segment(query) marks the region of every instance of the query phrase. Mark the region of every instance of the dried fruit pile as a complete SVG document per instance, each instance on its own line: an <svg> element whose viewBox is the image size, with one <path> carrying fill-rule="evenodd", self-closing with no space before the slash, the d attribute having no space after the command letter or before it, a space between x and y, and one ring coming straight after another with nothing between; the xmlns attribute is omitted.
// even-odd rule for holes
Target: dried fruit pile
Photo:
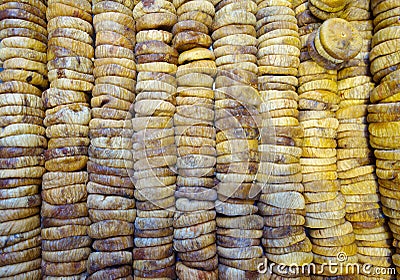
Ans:
<svg viewBox="0 0 400 280"><path fill-rule="evenodd" d="M135 194L137 213L135 228L133 257L134 276L142 278L175 278L175 258L173 248L173 219L175 208L176 173L174 169L177 159L173 125L173 117L175 112L176 76L178 51L171 47L172 33L172 28L177 21L176 10L171 2L163 0L156 0L150 3L143 1L138 3L133 10L133 14L136 21L137 41L135 52L138 72L136 90L137 95L134 107L135 117L132 121L134 133L133 137L134 171Z"/></svg>
<svg viewBox="0 0 400 280"><path fill-rule="evenodd" d="M126 277L132 274L132 257L134 222L136 215L134 195L134 187L129 177L131 171L133 167L132 144L131 136L133 132L130 120L132 116L130 109L135 96L136 66L134 60L133 48L135 44L135 24L131 11L135 5L130 0L123 4L110 1L92 1L93 23L95 34L95 55L93 72L95 80L91 101L92 109L92 118L89 124L91 141L89 149L89 160L88 164L89 180L87 185L89 216L92 223L88 233L93 242L92 246L93 250L88 259L88 273L91 279L98 279Z"/></svg>
<svg viewBox="0 0 400 280"><path fill-rule="evenodd" d="M400 4L397 0L187 0L2 0L0 4L0 198L0 278L9 279L316 279L396 279L389 268L400 267L399 141L400 137L399 97L400 33L399 28ZM390 272L377 278L353 266L373 265L372 270ZM327 264L338 262L340 267L335 273ZM293 270L292 264L311 267Z"/></svg>
<svg viewBox="0 0 400 280"><path fill-rule="evenodd" d="M88 217L87 196L86 184L88 180L88 174L86 168L88 157L90 109L88 102L89 95L93 88L93 64L92 60L94 53L92 42L93 29L90 2L84 1L79 5L71 1L49 1L46 13L48 37L48 61L47 66L49 73L50 88L43 94L46 107L46 117L44 121L46 128L46 135L49 140L45 155L46 161L45 166L48 172L43 176L42 195L43 199L41 212L42 216L43 262L42 267L43 276L50 276L55 277L83 275L86 271L91 242L87 234L88 229L91 222Z"/></svg>
<svg viewBox="0 0 400 280"><path fill-rule="evenodd" d="M26 277L37 279L41 277L41 266L40 207L41 203L40 190L43 175L45 171L43 152L47 145L43 123L45 115L43 102L41 98L42 90L48 87L46 62L47 34L45 18L46 12L46 6L39 1L35 6L12 2L2 3L0 7L0 16L2 20L0 24L0 54L3 70L0 74L0 127L0 265L0 278L5 279L12 279Z"/></svg>
<svg viewBox="0 0 400 280"><path fill-rule="evenodd" d="M257 204L260 214L264 216L263 243L265 254L269 261L275 264L284 264L288 266L294 263L301 265L306 265L312 262L311 243L305 232L305 201L303 195L304 188L302 184L302 167L300 163L302 137L303 132L298 120L298 96L295 89L298 85L297 73L300 62L300 42L297 23L290 1L274 1L266 0L258 3L257 21L258 49L257 55L259 68L258 87L263 102L260 107L260 111L262 118L259 149L260 163L257 179L262 189L262 193ZM307 275L307 272L297 272L284 269L280 272L277 266L270 272L270 277L283 276L298 277Z"/></svg>
<svg viewBox="0 0 400 280"><path fill-rule="evenodd" d="M212 40L209 34L214 14L214 6L211 2L203 0L196 0L192 1L173 1L177 11L178 20L173 29L173 46L179 53L176 77L177 86L176 99L176 111L174 118L175 141L177 148L177 167L176 212L174 218L174 248L177 253L177 261L176 270L178 279L218 279L218 265L216 240L215 205L217 194L215 189L214 178L216 160L215 139L216 131L214 127L214 92L212 88L216 72L215 59L213 52L209 50Z"/></svg>
<svg viewBox="0 0 400 280"><path fill-rule="evenodd" d="M378 178L380 195L383 213L389 218L389 224L390 230L393 234L393 246L395 250L392 257L392 261L396 266L397 273L399 273L400 262L399 253L400 228L399 211L399 193L398 189L399 181L398 175L399 169L399 116L399 66L400 61L398 44L400 37L398 22L399 14L399 4L394 1L377 1L373 0L371 4L374 17L374 35L372 39L372 49L369 55L371 63L370 68L373 79L377 84L371 93L370 99L373 104L368 107L368 116L370 139L370 145L375 149L376 165L376 174ZM391 261L390 257L392 253L389 249L383 248L376 254L386 258L379 258L383 264L387 265ZM389 231L378 233L383 238L387 238Z"/></svg>
<svg viewBox="0 0 400 280"><path fill-rule="evenodd" d="M341 186L341 191L346 201L346 219L352 223L357 247L358 259L359 264L371 264L377 267L390 267L392 262L389 257L392 253L390 247L391 241L382 211L379 206L378 183L376 179L372 150L369 146L367 112L371 92L374 87L370 73L368 57L371 50L371 44L373 24L369 12L369 1L360 1L359 3L351 2L349 6L359 7L369 13L360 13L349 21L357 31L362 39L361 50L357 56L344 63L342 69L338 71L338 92L341 98L336 116L339 122L337 139L338 143L337 156L338 176Z"/></svg>
<svg viewBox="0 0 400 280"><path fill-rule="evenodd" d="M262 234L263 221L261 216L256 214L258 209L255 205L256 196L254 181L258 168L258 151L259 119L258 107L261 101L257 89L257 76L258 68L256 62L257 42L255 29L257 5L251 1L235 1L223 0L216 5L216 11L213 24L213 49L215 54L218 73L215 82L215 126L217 130L216 143L217 158L216 175L218 182L218 199L216 203L217 219L217 236L218 244L217 249L219 264L219 279L250 279L257 276L257 266L263 253L260 241Z"/></svg>
<svg viewBox="0 0 400 280"><path fill-rule="evenodd" d="M328 19L321 23L319 19L325 19L321 8L330 4L335 1L319 1L312 4L307 2L303 3L305 11L310 10L308 17L302 17L304 25L300 31L303 51L299 68L299 86L297 91L299 95L299 119L304 131L302 154L301 159L306 206L306 227L308 228L312 244L313 260L319 274L329 276L349 274L345 269L335 274L323 264L338 261L337 257L340 252L346 254L346 258L340 261L341 265L357 262L357 252L352 225L345 218L345 212L346 201L340 190L340 184L338 180L336 141L339 123L335 113L339 107L340 98L338 94L337 71L345 61L358 54L359 48L353 27L347 21L338 18ZM344 46L356 49L352 52L347 52L343 50ZM342 36L335 36L333 32L339 32Z"/></svg>

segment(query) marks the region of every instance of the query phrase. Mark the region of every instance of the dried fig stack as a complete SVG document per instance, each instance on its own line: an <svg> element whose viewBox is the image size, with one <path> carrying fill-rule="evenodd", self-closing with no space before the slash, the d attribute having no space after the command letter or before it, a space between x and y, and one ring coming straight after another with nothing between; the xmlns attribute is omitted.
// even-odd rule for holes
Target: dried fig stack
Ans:
<svg viewBox="0 0 400 280"><path fill-rule="evenodd" d="M41 198L39 194L42 176L45 171L43 153L47 143L45 136L45 130L43 126L44 106L41 97L42 90L27 83L16 81L0 83L0 117L1 121L0 152L0 245L1 264L0 276L12 279L27 276L37 279L41 277L40 262L40 212Z"/></svg>
<svg viewBox="0 0 400 280"><path fill-rule="evenodd" d="M340 17L344 16L346 10L347 12L347 5L352 1L346 0L310 0L309 3L309 9L312 14L316 17L322 20L325 20L331 18Z"/></svg>
<svg viewBox="0 0 400 280"><path fill-rule="evenodd" d="M397 174L399 171L398 165L399 159L398 155L399 151L398 143L396 139L398 132L397 126L399 121L399 104L395 102L379 102L379 103L368 106L368 116L370 139L371 146L375 149L374 153L376 158L376 174L378 178L380 197L383 212L389 219L389 226L394 238L393 245L396 250L391 259L396 266L397 273L399 273L399 268L400 264L399 257L399 242L400 238L399 234L398 197L399 193L398 188L398 178ZM367 260L371 262L371 258L376 261L380 260L380 266L386 266L390 265L391 261L390 257L391 253L389 248L373 248L374 252L373 256L370 255ZM375 233L374 236L380 236L382 240L387 240L391 237L387 231L385 232ZM374 94L381 90L384 83L381 82L374 90L371 95L371 101L375 99ZM387 98L391 98L393 91L397 86L394 86L390 91ZM376 255L382 257L372 257Z"/></svg>
<svg viewBox="0 0 400 280"><path fill-rule="evenodd" d="M15 1L2 1L0 7L0 60L3 68L0 74L0 195L0 275L1 279L41 279L41 263L40 212L41 198L39 194L42 176L45 171L43 154L47 144L43 122L45 115L43 102L41 98L42 91L48 84L46 62L47 34L45 19L46 7L41 1L23 3Z"/></svg>
<svg viewBox="0 0 400 280"><path fill-rule="evenodd" d="M92 118L89 124L91 142L89 153L88 172L89 170L88 199L89 217L92 223L88 235L94 240L92 247L95 251L90 254L88 261L88 272L91 279L97 279L125 277L132 275L132 257L134 222L136 215L134 196L134 186L129 176L133 166L133 157L131 152L133 131L131 127L131 106L135 97L136 64L134 60L135 30L135 23L132 16L133 2L128 0L122 4L117 1L93 1L92 11L94 15L93 20L94 29L96 33L94 71L95 85L92 92Z"/></svg>
<svg viewBox="0 0 400 280"><path fill-rule="evenodd" d="M299 118L304 130L303 147L301 162L303 175L303 183L305 190L304 196L306 201L306 227L308 227L313 245L314 261L318 269L324 263L336 261L337 252L345 252L348 257L347 261L340 263L343 265L357 262L357 248L354 242L354 235L351 223L345 221L345 198L340 192L340 186L337 173L336 138L339 123L335 114L340 100L337 91L336 70L326 70L313 61L301 62L299 69L299 106L301 110ZM324 269L322 275L331 275L330 270ZM343 274L352 273L344 269Z"/></svg>
<svg viewBox="0 0 400 280"><path fill-rule="evenodd" d="M400 38L398 18L399 18L399 4L395 1L377 1L373 0L371 4L374 17L374 35L372 39L372 49L370 53L370 69L374 80L377 84L371 93L370 100L373 105L369 105L368 110L368 116L370 139L371 146L375 149L374 153L376 158L376 173L378 180L383 213L389 218L389 226L394 238L393 246L395 247L396 251L392 257L392 261L396 266L397 273L400 273L400 247L399 245L400 235L399 224L400 226L398 201L399 195L398 187L399 183L398 175L399 171L399 131L398 126L400 118L399 101L399 70L398 42Z"/></svg>
<svg viewBox="0 0 400 280"><path fill-rule="evenodd" d="M214 15L214 5L208 0L195 0L193 1L174 1L179 21L173 27L173 46L179 53L176 77L177 84L176 111L174 118L174 127L178 158L176 165L177 169L176 212L174 218L174 248L177 253L177 259L176 274L181 279L218 279L218 262L216 254L216 244L215 201L218 195L214 187L214 178L216 159L214 117L214 96L213 85L216 72L215 58L213 52L209 50L212 40L209 33Z"/></svg>
<svg viewBox="0 0 400 280"><path fill-rule="evenodd" d="M295 12L295 16L297 20L298 30L299 35L301 44L300 53L300 62L306 61L311 59L310 55L308 51L307 43L308 39L313 32L319 28L322 23L321 20L314 16L311 12L309 8L310 2L306 0L293 0L292 3L293 9Z"/></svg>
<svg viewBox="0 0 400 280"><path fill-rule="evenodd" d="M399 17L399 3L392 0L390 1L372 0L371 5L373 15L374 31L376 33L387 28L391 29L384 31L387 32L390 30L394 30L395 26L399 26L398 15Z"/></svg>
<svg viewBox="0 0 400 280"><path fill-rule="evenodd" d="M175 207L176 172L175 167L177 156L173 125L173 117L175 110L176 81L175 76L177 66L178 52L171 46L172 36L172 28L177 21L176 10L171 2L164 0L157 0L153 1L142 1L137 4L133 11L137 31L135 53L138 71L136 89L137 94L134 108L135 116L132 121L134 133L133 138L133 149L135 192L137 215L135 227L133 258L134 277L138 279L153 278L173 279L176 277L175 270L175 258L173 250L173 219Z"/></svg>
<svg viewBox="0 0 400 280"><path fill-rule="evenodd" d="M290 1L259 1L256 16L257 20L256 29L257 27L258 45L257 62L259 66L259 76L262 76L261 81L269 82L267 76L291 76L293 79L297 74L297 69L300 62L299 55L299 51L301 44L299 37L297 21ZM268 85L270 89L278 88L283 90L288 89L293 89L298 83L292 84L288 80L289 86ZM275 86L274 88L270 87Z"/></svg>
<svg viewBox="0 0 400 280"><path fill-rule="evenodd" d="M399 39L399 23L398 19L399 15L399 4L394 1L372 1L372 5L374 18L373 22L374 24L374 36L372 40L372 49L370 55L370 62L371 60L370 70L374 80L377 83L386 83L387 81L396 79L399 71L399 60L397 40ZM386 103L391 102L396 102L397 100L392 98L391 100L383 100L387 97L382 96L379 100L370 100L373 102L382 102Z"/></svg>
<svg viewBox="0 0 400 280"><path fill-rule="evenodd" d="M42 194L43 200L41 212L42 216L42 255L43 261L42 266L43 274L47 277L60 277L73 276L84 277L87 266L87 259L90 253L90 239L87 234L90 223L86 201L87 197L86 184L88 180L86 165L88 157L90 109L88 102L88 95L93 87L93 61L94 53L91 36L93 35L91 5L89 1L55 1L48 1L48 8L46 13L48 36L48 61L47 65L50 84L50 88L43 93L43 98L46 108L46 117L44 121L46 128L46 135L49 139L48 148L45 153L45 166L48 171L43 177Z"/></svg>
<svg viewBox="0 0 400 280"><path fill-rule="evenodd" d="M218 71L215 83L215 108L216 146L217 156L216 177L218 181L218 199L216 203L217 219L217 249L219 261L219 279L250 279L257 276L257 266L263 254L260 239L262 235L263 221L261 216L257 215L258 208L254 205L257 195L256 187L253 185L258 166L259 107L261 99L257 89L257 59L256 18L257 4L251 0L237 1L224 0L216 4L216 11L212 27L213 31L212 37L214 41L213 46Z"/></svg>
<svg viewBox="0 0 400 280"><path fill-rule="evenodd" d="M48 85L46 62L47 37L46 24L46 6L42 1L38 1L25 3L7 1L1 3L0 12L1 28L0 57L3 69L0 73L0 78L2 82L16 81L26 83L41 89L45 89Z"/></svg>
<svg viewBox="0 0 400 280"><path fill-rule="evenodd" d="M363 58L368 57L368 52L359 53L362 47L362 37L352 24L345 20L340 18L332 18L325 21L317 30L310 34L307 40L307 45L309 54L313 60L326 69L335 70L342 68L343 63L353 58Z"/></svg>
<svg viewBox="0 0 400 280"><path fill-rule="evenodd" d="M300 162L302 130L298 121L298 96L295 90L298 84L297 75L297 69L300 63L300 42L296 18L290 1L279 1L265 0L258 3L257 21L258 43L258 51L257 55L259 67L258 88L263 102L260 108L262 119L259 150L260 162L257 179L262 189L262 193L257 204L260 213L264 218L263 244L266 257L270 263L291 265L289 264L306 265L312 262L311 243L305 233L304 225L305 221L305 202L302 193L304 189L301 183L302 179ZM307 272L302 273L275 270L269 272L273 275L277 274L286 277L292 277L307 276Z"/></svg>
<svg viewBox="0 0 400 280"><path fill-rule="evenodd" d="M300 161L302 166L304 194L306 205L306 223L311 241L314 257L313 261L316 268L311 278L316 279L334 277L329 269L324 268L323 264L331 262L338 262L337 253L343 252L347 255L347 259L339 264L343 266L349 263L357 263L357 250L352 225L345 220L345 198L340 192L340 186L337 173L336 138L339 123L335 113L339 107L340 99L338 95L337 70L328 70L335 68L323 63L309 51L314 45L314 37L321 26L315 18L309 17L307 22L303 16L303 24L300 28L302 47L301 61L298 74L299 87L297 91L299 95L299 120L304 132L302 154ZM350 274L353 272L342 268L339 274ZM300 10L302 4L295 9ZM312 60L317 59L318 63Z"/></svg>
<svg viewBox="0 0 400 280"><path fill-rule="evenodd" d="M311 13L316 17L322 20L325 20L335 18L340 18L345 19L349 21L357 21L361 18L367 19L370 18L370 14L369 7L370 1L368 0L357 1L341 0L311 0L309 3L309 8Z"/></svg>
<svg viewBox="0 0 400 280"><path fill-rule="evenodd" d="M379 205L378 183L375 173L373 154L368 139L367 108L371 92L374 87L369 70L369 62L367 57L354 58L345 63L343 68L338 71L338 92L341 98L336 116L339 121L337 158L338 175L341 185L341 191L346 201L346 219L352 223L357 245L358 260L361 265L370 264L376 267L389 267L391 263L391 241L385 219ZM370 53L373 26L372 19L360 15L358 19L350 22L362 37L362 53ZM360 3L351 1L350 6ZM382 276L382 279L390 278L391 276ZM366 273L361 271L360 274Z"/></svg>

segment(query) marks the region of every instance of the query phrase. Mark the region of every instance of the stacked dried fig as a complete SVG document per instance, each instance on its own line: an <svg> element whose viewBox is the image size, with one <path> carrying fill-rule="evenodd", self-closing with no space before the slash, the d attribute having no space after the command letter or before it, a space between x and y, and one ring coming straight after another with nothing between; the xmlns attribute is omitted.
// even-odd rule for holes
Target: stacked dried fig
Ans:
<svg viewBox="0 0 400 280"><path fill-rule="evenodd" d="M46 27L46 20L45 16L46 10L45 5L40 0L32 4L7 1L0 6L1 32L0 36L1 40L0 45L1 50L0 57L4 69L0 74L0 78L3 82L16 81L28 83L36 87L44 89L48 86L46 63L47 36Z"/></svg>
<svg viewBox="0 0 400 280"><path fill-rule="evenodd" d="M175 76L177 66L178 52L171 46L172 36L172 28L177 21L176 10L171 2L164 0L156 0L154 1L142 1L137 4L133 11L137 31L135 53L138 72L136 90L137 95L134 107L135 117L132 121L134 133L133 138L133 148L135 193L137 212L135 227L133 260L134 275L136 279L152 278L175 279L175 258L173 250L173 220L175 205L176 173L174 169L177 159L173 125L173 117L175 110L176 81Z"/></svg>
<svg viewBox="0 0 400 280"><path fill-rule="evenodd" d="M337 80L337 71L331 67L314 56L313 49L309 46L314 47L314 36L321 32L322 27L315 18L309 17L307 21L303 18L305 25L300 28L303 53L301 59L298 76L299 84L298 90L299 98L299 119L304 131L301 163L303 176L304 194L306 205L306 226L309 231L314 257L313 261L317 272L312 278L317 279L324 277L335 276L323 265L330 262L339 262L337 258L338 253L345 253L348 258L344 261L339 263L343 267L348 263L357 263L357 250L352 225L345 218L346 213L344 196L340 192L340 185L338 181L337 168L336 136L339 123L334 112L338 110L340 99L337 93L338 89ZM351 274L354 272L347 269L341 269L339 274Z"/></svg>
<svg viewBox="0 0 400 280"><path fill-rule="evenodd" d="M132 16L133 2L128 1L122 4L117 1L93 1L92 11L94 15L93 20L94 29L96 33L94 71L95 85L92 92L92 118L89 124L91 142L89 153L88 172L89 170L88 197L89 218L92 222L88 235L94 240L92 247L95 251L90 254L88 261L88 272L91 279L96 279L128 277L132 274L132 257L134 222L136 214L134 197L134 186L129 176L133 166L133 157L131 151L132 143L131 138L133 131L131 127L131 105L135 97L135 89L136 67L134 59L135 31L135 23Z"/></svg>
<svg viewBox="0 0 400 280"><path fill-rule="evenodd" d="M58 277L75 276L84 277L87 266L87 259L90 253L90 239L87 234L90 223L86 201L87 197L86 184L88 180L86 165L88 157L90 109L88 102L88 95L93 87L93 60L94 53L91 36L93 35L91 5L89 1L83 1L77 2L65 0L48 1L47 18L48 43L47 64L50 88L44 92L43 97L46 108L46 117L44 121L46 128L46 135L49 139L48 148L45 153L45 166L48 171L43 177L42 195L43 199L41 212L42 216L42 236L43 240L42 265L43 274L47 277Z"/></svg>
<svg viewBox="0 0 400 280"><path fill-rule="evenodd" d="M321 24L321 20L316 17L311 13L310 8L310 2L306 0L292 0L292 7L295 13L295 16L297 20L298 29L301 42L301 49L300 60L302 61L310 59L306 44L307 40L309 36L313 31L318 29Z"/></svg>
<svg viewBox="0 0 400 280"><path fill-rule="evenodd" d="M325 20L335 18L341 18L345 19L349 21L357 21L361 18L369 18L370 16L369 8L370 2L369 0L356 1L342 0L311 0L309 4L309 8L311 13L316 17L322 20Z"/></svg>
<svg viewBox="0 0 400 280"><path fill-rule="evenodd" d="M257 4L250 0L236 1L222 0L216 6L216 11L212 28L213 47L218 71L215 83L215 126L217 130L216 139L217 163L216 170L218 197L216 204L217 218L217 249L219 260L219 279L248 279L257 276L257 266L263 253L260 243L260 239L262 235L263 220L257 213L258 209L254 204L258 194L254 181L258 168L258 153L259 117L258 107L261 101L257 88L257 43L255 27Z"/></svg>
<svg viewBox="0 0 400 280"><path fill-rule="evenodd" d="M373 22L374 24L374 36L372 40L372 49L370 55L370 62L371 60L370 70L374 80L377 83L385 83L390 80L394 80L398 77L399 68L398 45L397 41L399 36L398 32L399 24L398 20L399 14L398 2L394 1L372 1L372 5L374 18ZM388 100L383 100L388 97L383 96L378 100L371 100L372 102L376 102L380 101L385 103L398 101L396 99Z"/></svg>
<svg viewBox="0 0 400 280"><path fill-rule="evenodd" d="M352 223L357 245L358 260L361 265L370 264L376 267L389 267L391 263L391 241L382 211L379 205L378 183L375 173L373 154L368 141L367 107L369 102L370 94L374 87L369 70L369 64L368 57L360 57L352 59L345 63L343 68L338 71L338 92L341 98L336 116L339 121L338 134L338 143L337 158L338 175L341 185L341 191L346 201L346 219ZM360 15L358 19L350 22L359 33L362 39L361 53L369 54L371 47L373 24L369 14L365 18ZM382 279L390 278L391 276L382 276ZM354 1L349 6L357 5Z"/></svg>
<svg viewBox="0 0 400 280"><path fill-rule="evenodd" d="M302 110L299 116L300 121L304 129L303 150L301 161L303 174L303 184L305 188L306 210L306 227L310 228L310 234L313 245L314 261L317 267L329 261L334 262L339 251L347 254L349 263L357 263L357 248L354 242L354 236L351 224L345 220L345 200L340 191L340 185L337 179L336 135L339 123L335 115L339 101L337 93L336 70L326 70L313 61L301 62L299 69L299 106ZM323 275L330 275L329 271L325 269ZM342 265L347 264L343 261Z"/></svg>
<svg viewBox="0 0 400 280"><path fill-rule="evenodd" d="M382 30L386 30L382 33L390 33L390 31L394 31L399 25L398 17L399 15L399 3L392 0L388 1L376 0L371 0L371 6L373 17L374 29L374 33L378 33L378 31ZM392 34L394 38L398 37L393 33ZM381 54L388 54L386 51Z"/></svg>
<svg viewBox="0 0 400 280"><path fill-rule="evenodd" d="M395 102L381 102L377 104L369 105L368 110L368 115L370 139L370 144L375 149L374 153L376 158L376 174L378 178L379 188L381 199L383 213L389 218L389 226L394 238L393 245L396 250L392 257L393 262L396 266L397 274L399 271L400 262L399 257L399 242L400 238L399 234L398 195L398 163L399 159L398 154L398 143L396 139L398 131L399 109L399 105ZM386 266L390 264L390 250L384 250L387 248L380 248L380 251L375 250L375 253L380 255L385 254L385 258L376 258L376 261L381 260L380 266ZM390 236L387 231L375 235L375 240L378 236L382 239L387 240ZM383 82L375 88L373 93L381 90ZM390 94L388 96L395 96Z"/></svg>
<svg viewBox="0 0 400 280"><path fill-rule="evenodd" d="M46 62L47 34L45 18L46 8L45 4L40 1L24 3L11 1L2 1L0 7L0 58L3 69L0 74L0 196L0 278L5 279L20 279L24 278L41 279L41 261L40 212L41 198L39 194L42 176L45 171L43 154L47 144L43 122L45 115L43 102L41 98L42 91L48 84Z"/></svg>
<svg viewBox="0 0 400 280"><path fill-rule="evenodd" d="M347 5L348 5L350 1L346 0L310 0L309 3L309 9L312 14L316 17L322 20L326 20L326 19L338 17L342 17L347 9Z"/></svg>
<svg viewBox="0 0 400 280"><path fill-rule="evenodd" d="M178 262L176 268L177 276L181 279L218 279L218 260L216 254L216 246L215 201L218 195L214 187L214 178L216 159L214 117L214 92L212 88L216 71L215 58L213 52L209 50L212 40L209 34L214 14L214 5L206 0L194 0L192 1L174 1L175 8L177 9L178 21L173 28L173 47L180 53L178 59L178 69L176 75L177 86L176 111L174 118L175 141L177 148L178 157L176 166L177 170L176 211L174 221L174 248L177 253Z"/></svg>
<svg viewBox="0 0 400 280"><path fill-rule="evenodd" d="M374 17L374 35L372 39L372 49L370 53L370 70L374 80L378 84L371 93L370 100L373 105L369 105L368 110L368 116L370 139L371 146L375 149L374 153L376 158L376 173L378 180L383 213L389 218L389 226L394 238L393 245L396 251L392 257L393 262L396 266L397 273L400 273L400 233L399 188L398 190L399 180L398 176L399 170L399 123L400 117L399 112L399 85L398 81L399 77L399 60L398 43L400 38L399 27L399 4L395 1L383 1L373 0L371 4ZM382 250L378 253L381 255L386 252ZM388 257L383 260L390 261Z"/></svg>
<svg viewBox="0 0 400 280"><path fill-rule="evenodd" d="M341 68L344 62L354 58L359 58L364 55L369 53L363 53L359 54L362 46L362 39L359 33L352 24L345 20L340 18L332 18L325 21L317 30L310 34L307 40L307 45L309 54L313 60L326 69L331 70L337 70Z"/></svg>
<svg viewBox="0 0 400 280"><path fill-rule="evenodd" d="M257 55L259 67L258 88L263 101L260 107L260 111L262 118L262 128L260 132L260 143L259 147L260 161L257 180L262 188L262 192L257 205L260 213L264 218L263 242L265 254L269 262L288 265L295 264L300 266L312 263L311 242L305 234L304 226L305 203L302 193L304 189L301 183L302 179L300 160L302 131L298 121L298 97L296 91L298 83L296 75L300 60L300 42L296 18L289 1L279 1L265 0L258 3L257 21L258 49ZM307 275L307 272L299 273L275 269L269 274L277 274L286 277L295 277Z"/></svg>

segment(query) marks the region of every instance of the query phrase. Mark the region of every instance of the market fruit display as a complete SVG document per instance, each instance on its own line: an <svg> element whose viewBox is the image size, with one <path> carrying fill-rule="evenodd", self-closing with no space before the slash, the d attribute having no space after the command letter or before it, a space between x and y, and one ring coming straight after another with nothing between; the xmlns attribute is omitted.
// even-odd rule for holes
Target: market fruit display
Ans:
<svg viewBox="0 0 400 280"><path fill-rule="evenodd" d="M0 9L0 279L132 279L136 280L153 279L263 279L397 279L400 272L399 142L400 136L399 96L400 34L399 28L400 2L394 0L181 0L1 0Z"/></svg>

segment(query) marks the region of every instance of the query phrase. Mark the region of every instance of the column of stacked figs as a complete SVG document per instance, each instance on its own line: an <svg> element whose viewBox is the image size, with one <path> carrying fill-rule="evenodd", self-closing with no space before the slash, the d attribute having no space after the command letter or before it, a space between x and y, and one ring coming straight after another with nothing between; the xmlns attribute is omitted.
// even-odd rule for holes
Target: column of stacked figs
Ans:
<svg viewBox="0 0 400 280"><path fill-rule="evenodd" d="M48 34L48 61L47 65L50 88L43 93L43 97L46 107L46 117L44 122L48 139L48 148L45 152L45 166L48 171L43 177L42 190L43 199L41 212L42 216L42 271L45 276L52 277L81 276L85 275L90 248L91 241L87 234L90 223L86 201L87 197L86 185L88 178L86 168L89 139L88 135L89 131L90 111L88 101L88 97L93 87L93 63L94 51L92 45L93 30L92 25L91 5L87 0L76 3L72 1L50 1L46 14L48 22L47 26Z"/></svg>
<svg viewBox="0 0 400 280"><path fill-rule="evenodd" d="M173 117L175 110L176 76L178 52L170 46L172 38L171 29L177 21L176 10L171 2L164 0L140 1L133 10L133 16L136 21L137 41L135 52L138 72L136 90L137 95L134 107L135 117L132 121L134 133L133 139L134 174L137 215L135 227L133 258L134 277L151 278L175 279L175 258L173 250L173 219L175 208L176 173L174 169L177 158L173 125Z"/></svg>
<svg viewBox="0 0 400 280"><path fill-rule="evenodd" d="M0 264L0 277L4 279L11 279L28 277L34 279L41 278L40 219L40 206L41 200L39 192L43 173L45 173L43 152L47 145L43 124L44 112L44 107L41 97L42 91L48 84L46 62L47 33L45 19L46 7L42 2L38 1L33 5L14 2L3 3L0 7L0 60L4 69L0 74L0 121L1 125L0 142Z"/></svg>
<svg viewBox="0 0 400 280"><path fill-rule="evenodd" d="M310 3L306 2L295 7L296 14L299 22L302 46L301 61L299 68L299 86L298 90L300 115L299 119L304 130L303 147L301 162L303 175L304 195L306 203L306 226L309 230L312 244L316 271L312 271L314 279L322 279L322 275L333 276L331 272L322 265L331 262L339 263L342 268L348 263L357 263L357 253L352 225L345 220L345 200L340 191L340 185L337 179L336 135L339 123L335 115L340 99L337 93L337 60L333 59L318 45L318 52L316 48L316 38L320 33L321 25L316 17L319 13L312 14ZM331 3L327 1L314 1L314 7L317 2L319 7L324 7ZM353 272L340 269L335 275L351 274ZM345 257L337 254L344 252Z"/></svg>
<svg viewBox="0 0 400 280"><path fill-rule="evenodd" d="M92 246L94 250L90 255L88 261L88 272L92 279L103 279L109 277L126 277L132 274L132 257L134 222L136 214L134 196L134 187L129 175L133 167L133 159L131 151L132 143L131 115L130 110L135 97L135 88L136 68L134 60L135 30L135 24L132 16L133 2L128 1L121 4L116 1L94 1L92 6L94 30L96 34L95 47L94 73L95 83L92 93L92 118L89 124L91 143L89 150L89 160L88 164L89 180L87 187L89 215L91 222L89 234L93 241Z"/></svg>
<svg viewBox="0 0 400 280"><path fill-rule="evenodd" d="M177 61L179 65L176 75L177 86L176 111L174 117L175 141L177 148L177 189L175 193L177 211L174 218L174 248L177 254L176 274L181 279L218 279L217 271L218 265L216 245L215 201L218 195L214 187L214 178L216 159L214 117L214 92L212 88L216 71L215 58L213 52L208 49L213 41L209 35L214 15L214 5L206 0L195 0L193 1L175 1L174 4L177 10L178 22L173 27L173 47L180 53Z"/></svg>
<svg viewBox="0 0 400 280"><path fill-rule="evenodd" d="M297 70L300 63L300 42L297 23L290 1L279 1L266 0L258 2L257 23L258 49L257 55L259 68L258 88L263 101L260 110L262 117L262 128L260 132L260 143L259 147L260 163L257 181L261 184L262 192L258 203L259 213L264 216L264 231L262 240L266 257L270 263L290 265L295 263L299 266L306 265L312 262L311 243L305 233L305 202L303 192L300 158L302 152L301 145L302 130L298 120L298 99L296 88L298 84L297 75ZM277 274L287 277L297 277L307 275L307 271L294 272L274 270L268 273Z"/></svg>
<svg viewBox="0 0 400 280"><path fill-rule="evenodd" d="M255 28L257 5L251 0L236 1L224 0L216 5L212 36L214 41L213 46L218 71L215 83L215 116L217 161L216 176L219 182L217 187L218 193L218 199L216 203L217 219L217 248L219 264L219 279L249 279L257 276L257 265L260 261L263 253L260 241L262 234L263 222L262 217L257 214L258 209L255 205L257 190L253 183L258 169L258 153L259 117L258 107L262 101L257 90L257 76L258 68L256 63L257 43Z"/></svg>
<svg viewBox="0 0 400 280"><path fill-rule="evenodd" d="M362 48L360 54L344 64L342 69L338 71L338 92L341 98L336 116L339 121L338 136L338 153L337 157L338 175L341 185L341 192L344 196L346 201L346 219L352 223L355 235L359 265L369 264L375 267L389 267L391 263L391 241L389 232L379 204L378 187L378 182L376 178L373 154L368 142L367 109L371 92L374 87L369 69L368 55L371 49L371 41L373 33L373 25L369 11L369 1L353 1L348 3L345 10L362 9L357 13L346 13L346 18L358 32L362 39ZM360 270L360 279L365 272ZM388 275L381 278L392 276Z"/></svg>
<svg viewBox="0 0 400 280"><path fill-rule="evenodd" d="M399 143L400 108L399 103L400 89L398 80L399 76L400 57L399 52L400 33L398 20L399 16L400 3L393 1L372 1L371 4L374 17L374 35L372 39L372 49L370 53L370 69L374 81L378 84L371 93L370 100L375 105L369 105L368 110L368 116L370 139L371 146L375 149L374 153L376 158L376 174L378 178L379 188L383 212L389 219L389 226L394 238L393 246L395 247L396 251L392 258L393 262L396 266L397 273L400 273L400 217L399 190L400 148ZM383 248L380 250L374 250L381 255L388 255L389 251ZM386 262L390 259L386 257L382 262ZM384 233L381 233L382 237L384 237Z"/></svg>

